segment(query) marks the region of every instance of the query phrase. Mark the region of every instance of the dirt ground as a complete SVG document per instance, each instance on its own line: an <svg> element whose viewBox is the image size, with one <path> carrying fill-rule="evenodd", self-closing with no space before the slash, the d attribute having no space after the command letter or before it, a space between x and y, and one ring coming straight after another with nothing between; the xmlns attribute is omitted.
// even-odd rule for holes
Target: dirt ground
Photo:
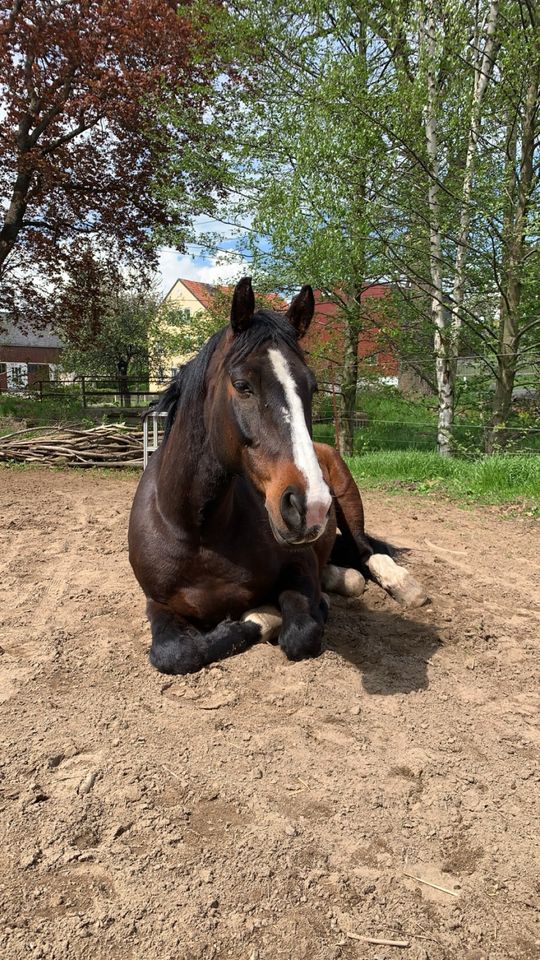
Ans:
<svg viewBox="0 0 540 960"><path fill-rule="evenodd" d="M530 519L504 519L496 509L467 511L446 502L370 492L365 498L370 530L411 549L406 564L430 588L432 606L405 614L373 584L362 602L333 601L325 653L317 660L289 664L276 646L262 645L187 678L167 678L150 669L143 598L128 566L125 531L136 478L1 468L0 479L0 955L10 960L32 958L112 960L279 960L377 960L540 958L540 579L538 523ZM362 938L398 941L409 946L366 943Z"/></svg>

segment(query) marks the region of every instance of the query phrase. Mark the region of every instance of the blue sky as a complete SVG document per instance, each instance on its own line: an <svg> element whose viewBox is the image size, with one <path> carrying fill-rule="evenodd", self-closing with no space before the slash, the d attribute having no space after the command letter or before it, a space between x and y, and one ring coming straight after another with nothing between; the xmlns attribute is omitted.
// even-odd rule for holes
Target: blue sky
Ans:
<svg viewBox="0 0 540 960"><path fill-rule="evenodd" d="M193 222L195 240L200 235L202 240L208 232L219 238L219 252L209 252L197 243L188 243L186 253L180 253L172 247L162 247L159 252L158 270L161 290L166 293L177 279L182 278L208 283L230 282L250 273L248 260L243 258L237 251L242 242L241 231L236 227L210 218L206 215L202 215Z"/></svg>

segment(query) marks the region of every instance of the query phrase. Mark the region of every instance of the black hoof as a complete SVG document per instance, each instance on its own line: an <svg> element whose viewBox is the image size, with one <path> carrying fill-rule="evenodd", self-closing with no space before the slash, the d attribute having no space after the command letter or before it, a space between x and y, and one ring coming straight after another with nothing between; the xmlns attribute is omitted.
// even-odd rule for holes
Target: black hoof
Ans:
<svg viewBox="0 0 540 960"><path fill-rule="evenodd" d="M322 644L324 629L322 625L309 617L304 617L287 625L280 635L279 644L289 660L298 661L310 657L318 657L322 651Z"/></svg>
<svg viewBox="0 0 540 960"><path fill-rule="evenodd" d="M176 639L167 640L158 644L152 644L149 656L150 662L160 673L179 675L197 672L205 663L201 652L194 641L189 638L184 638L180 641Z"/></svg>

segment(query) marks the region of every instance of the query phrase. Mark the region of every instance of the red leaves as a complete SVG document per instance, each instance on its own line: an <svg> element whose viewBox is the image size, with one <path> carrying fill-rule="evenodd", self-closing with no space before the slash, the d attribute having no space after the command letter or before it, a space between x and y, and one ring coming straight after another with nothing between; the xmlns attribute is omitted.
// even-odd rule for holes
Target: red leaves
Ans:
<svg viewBox="0 0 540 960"><path fill-rule="evenodd" d="M212 69L211 56L189 18L189 7L163 0L0 0L0 104L5 116L0 127L0 283L3 265L19 244L31 248L39 239L39 257L54 257L58 241L68 243L82 231L95 230L107 242L130 249L145 250L154 228L168 222L164 206L153 197L152 182L162 168L168 134L159 117L158 100L174 99L182 111L200 113L195 82ZM22 172L31 175L23 191L14 188Z"/></svg>

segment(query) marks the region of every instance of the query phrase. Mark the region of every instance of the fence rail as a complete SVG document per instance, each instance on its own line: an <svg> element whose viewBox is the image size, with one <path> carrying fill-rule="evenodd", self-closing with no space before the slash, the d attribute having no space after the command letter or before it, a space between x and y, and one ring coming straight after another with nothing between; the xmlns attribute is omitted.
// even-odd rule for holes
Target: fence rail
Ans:
<svg viewBox="0 0 540 960"><path fill-rule="evenodd" d="M57 401L66 414L54 412L59 420L72 419L79 409L86 411L88 417L140 421L141 414L159 396L166 385L140 378L82 376L70 381L36 381L17 393L38 402ZM437 433L436 416L426 407L420 409L411 405L405 406L403 398L397 400L395 391L391 405L378 408L369 402L375 395L364 388L360 398L370 412L358 410L353 423L353 450L355 454L393 449L402 450L437 451ZM453 429L454 450L457 455L476 457L483 454L490 429L488 423L481 422L481 417L470 420L457 415ZM504 427L504 451L509 454L540 454L540 420L535 423L529 415L528 422L521 424L515 421ZM339 421L335 394L324 391L313 418L314 439L336 445L336 432L343 431L343 424ZM418 419L412 419L410 414L413 410L418 413ZM37 422L44 422L38 415Z"/></svg>
<svg viewBox="0 0 540 960"><path fill-rule="evenodd" d="M133 378L95 377L81 376L68 381L37 380L25 387L21 394L33 396L41 401L46 400L71 400L80 403L83 408L106 405L142 409L148 406L150 402L158 397L166 384L156 384L159 389L151 389L148 381Z"/></svg>
<svg viewBox="0 0 540 960"><path fill-rule="evenodd" d="M436 421L418 421L361 416L355 417L353 439L353 454L394 449L399 450L438 451ZM454 451L456 455L475 458L484 454L487 439L491 432L489 424L457 419L454 424L452 433ZM510 425L504 428L504 452L508 455L540 455L540 427ZM334 417L313 417L313 435L315 440L336 446L336 430Z"/></svg>

